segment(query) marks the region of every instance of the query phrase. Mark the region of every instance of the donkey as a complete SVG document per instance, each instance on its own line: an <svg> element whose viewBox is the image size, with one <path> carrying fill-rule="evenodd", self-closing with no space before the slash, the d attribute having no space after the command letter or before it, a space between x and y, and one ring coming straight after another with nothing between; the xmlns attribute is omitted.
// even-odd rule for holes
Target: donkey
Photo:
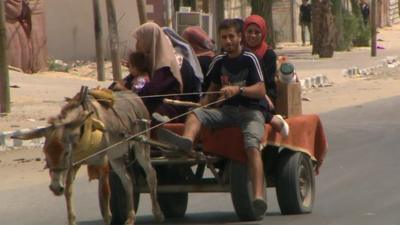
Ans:
<svg viewBox="0 0 400 225"><path fill-rule="evenodd" d="M125 158L129 149L134 149L135 157L144 170L149 187L152 203L154 217L160 222L165 219L157 200L157 180L156 173L150 162L150 146L139 142L130 141L128 142L122 141L129 136L140 132L149 137L147 129L150 118L147 109L139 97L130 91L113 92L113 99L106 104L102 104L102 99L95 98L93 94L87 94L87 88L83 87L80 92L71 99L67 99L67 103L62 109L60 114L49 119L49 126L15 136L14 138L25 139L31 139L45 136L45 143L43 149L48 167L50 171L51 183L49 188L56 196L65 195L67 208L69 225L77 225L72 200L72 186L77 172L81 164L86 164L91 167L96 166L99 172L99 192L101 209L104 221L106 225L110 224L111 220L110 203L110 193L108 189L108 173L105 167L109 162L121 181L126 192L127 214L125 225L133 225L135 221L135 215L133 199L133 187L130 175L125 168ZM104 152L100 150L120 141L122 142ZM83 149L91 149L90 153L81 154ZM97 152L94 157L88 158L93 152Z"/></svg>

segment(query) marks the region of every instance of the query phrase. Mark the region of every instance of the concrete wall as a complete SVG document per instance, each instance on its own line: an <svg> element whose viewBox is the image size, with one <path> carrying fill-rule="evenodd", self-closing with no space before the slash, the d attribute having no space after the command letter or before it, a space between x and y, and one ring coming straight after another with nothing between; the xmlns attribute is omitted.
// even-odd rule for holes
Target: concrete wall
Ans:
<svg viewBox="0 0 400 225"><path fill-rule="evenodd" d="M50 58L68 60L73 60L77 59L86 60L95 60L95 44L94 29L92 1L88 0L46 0L46 24L48 43L48 52ZM117 0L115 4L118 22L121 54L126 54L126 49L134 44L130 34L139 24L138 14L137 10L136 1L128 0ZM108 30L106 9L105 5L105 1L99 1L101 6L104 41L108 52Z"/></svg>
<svg viewBox="0 0 400 225"><path fill-rule="evenodd" d="M400 22L399 13L399 0L389 0L389 25L396 24Z"/></svg>
<svg viewBox="0 0 400 225"><path fill-rule="evenodd" d="M273 7L273 17L275 37L278 42L297 42L301 41L301 32L299 24L299 8L301 4L301 0L274 0Z"/></svg>

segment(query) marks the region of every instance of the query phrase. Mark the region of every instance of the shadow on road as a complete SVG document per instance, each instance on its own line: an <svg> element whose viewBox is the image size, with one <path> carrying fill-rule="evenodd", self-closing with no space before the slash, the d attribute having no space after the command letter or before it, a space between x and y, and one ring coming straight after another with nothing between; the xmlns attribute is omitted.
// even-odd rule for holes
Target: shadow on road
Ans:
<svg viewBox="0 0 400 225"><path fill-rule="evenodd" d="M136 224L155 225L165 225L186 224L195 225L218 224L229 224L252 225L260 225L264 221L247 222L243 222L239 221L235 213L236 212L209 212L205 213L191 213L187 214L184 218L176 219L168 219L161 223L157 223L152 215L141 216L137 216ZM83 221L78 223L78 225L102 225L104 221L98 220L93 221ZM276 212L266 213L266 218L278 216L283 216L279 213Z"/></svg>

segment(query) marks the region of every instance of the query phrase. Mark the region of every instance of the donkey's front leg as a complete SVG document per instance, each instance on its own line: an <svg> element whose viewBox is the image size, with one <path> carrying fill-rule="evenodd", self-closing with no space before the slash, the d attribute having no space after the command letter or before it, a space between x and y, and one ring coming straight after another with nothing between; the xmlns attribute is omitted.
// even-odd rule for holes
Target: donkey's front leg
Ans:
<svg viewBox="0 0 400 225"><path fill-rule="evenodd" d="M110 163L114 171L118 176L120 179L125 191L126 195L126 206L127 218L125 222L125 225L134 225L135 221L135 215L133 199L133 186L129 175L127 172L123 158L118 158L120 159L116 159L110 160Z"/></svg>
<svg viewBox="0 0 400 225"><path fill-rule="evenodd" d="M109 179L109 171L108 162L106 161L104 165L100 166L99 170L100 174L99 179L99 184L98 182L99 187L98 192L99 190L99 195L100 205L101 211L105 225L110 225L111 223L110 199L111 192L110 188Z"/></svg>
<svg viewBox="0 0 400 225"><path fill-rule="evenodd" d="M141 165L145 172L150 195L152 203L152 211L154 216L158 222L163 222L165 218L163 213L161 209L160 208L157 198L157 176L156 172L151 163L150 154L150 146L145 144L139 143L135 143L135 155L140 165Z"/></svg>
<svg viewBox="0 0 400 225"><path fill-rule="evenodd" d="M67 170L65 189L64 195L65 195L67 209L68 217L68 224L71 225L76 225L76 218L73 206L73 201L72 197L73 191L73 183L75 179L76 174L80 167L80 166L69 169L68 172Z"/></svg>

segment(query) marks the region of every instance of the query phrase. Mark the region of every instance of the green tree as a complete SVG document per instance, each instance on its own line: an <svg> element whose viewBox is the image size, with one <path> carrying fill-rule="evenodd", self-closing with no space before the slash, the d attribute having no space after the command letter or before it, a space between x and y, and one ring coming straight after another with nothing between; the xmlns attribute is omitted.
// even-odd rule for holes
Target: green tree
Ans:
<svg viewBox="0 0 400 225"><path fill-rule="evenodd" d="M344 38L345 31L344 28L344 16L342 4L342 0L332 0L333 6L333 11L335 24L336 30L336 49L334 50L341 51L346 50L348 47L348 42L347 44Z"/></svg>
<svg viewBox="0 0 400 225"><path fill-rule="evenodd" d="M351 0L352 9L352 13L354 16L355 23L354 26L355 33L352 41L353 41L354 46L369 46L369 42L371 37L370 30L371 30L370 25L371 24L364 24L363 19L361 13L360 6L357 0Z"/></svg>
<svg viewBox="0 0 400 225"><path fill-rule="evenodd" d="M335 46L335 34L336 32L332 10L331 0L312 0L312 16L313 38L313 45L312 54L318 54L322 58L328 58L332 57L334 52Z"/></svg>
<svg viewBox="0 0 400 225"><path fill-rule="evenodd" d="M370 29L369 25L364 24L361 13L359 4L357 0L352 0L352 12L350 12L343 7L341 0L331 0L333 5L333 11L336 30L336 51L350 50L354 46L368 46L370 37Z"/></svg>
<svg viewBox="0 0 400 225"><path fill-rule="evenodd" d="M10 111L10 100L9 77L8 68L7 57L7 46L5 22L5 13L4 4L2 1L0 4L0 113L9 113Z"/></svg>

